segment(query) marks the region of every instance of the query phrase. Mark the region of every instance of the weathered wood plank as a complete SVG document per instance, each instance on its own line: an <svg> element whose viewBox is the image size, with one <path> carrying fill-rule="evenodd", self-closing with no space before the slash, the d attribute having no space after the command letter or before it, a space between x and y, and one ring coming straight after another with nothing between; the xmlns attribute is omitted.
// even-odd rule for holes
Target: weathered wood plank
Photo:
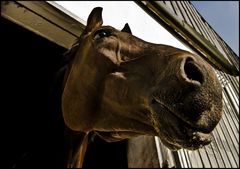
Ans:
<svg viewBox="0 0 240 169"><path fill-rule="evenodd" d="M74 43L76 39L81 33L83 29L83 25L77 21L71 20L69 16L65 16L63 12L55 10L56 11L52 10L52 6L43 1L27 1L15 2L11 1L5 2L1 1L1 16L37 34L61 46L66 48L70 48L73 43Z"/></svg>

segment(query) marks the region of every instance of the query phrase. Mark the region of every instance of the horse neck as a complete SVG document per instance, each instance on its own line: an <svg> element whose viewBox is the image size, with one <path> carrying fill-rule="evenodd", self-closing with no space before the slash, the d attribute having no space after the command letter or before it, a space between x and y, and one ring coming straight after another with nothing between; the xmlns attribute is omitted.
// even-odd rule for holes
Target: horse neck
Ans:
<svg viewBox="0 0 240 169"><path fill-rule="evenodd" d="M67 158L66 167L69 168L82 168L84 158L88 144L88 139L89 135L88 133L80 132L76 133L67 129L65 132L65 137Z"/></svg>

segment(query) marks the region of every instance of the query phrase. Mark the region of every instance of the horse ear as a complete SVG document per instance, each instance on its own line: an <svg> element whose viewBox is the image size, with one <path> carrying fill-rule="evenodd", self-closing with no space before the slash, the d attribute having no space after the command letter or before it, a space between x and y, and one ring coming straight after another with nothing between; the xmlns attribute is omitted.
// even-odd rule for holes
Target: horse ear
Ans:
<svg viewBox="0 0 240 169"><path fill-rule="evenodd" d="M132 34L131 30L127 22L124 27L121 31L121 32L125 32L131 34Z"/></svg>
<svg viewBox="0 0 240 169"><path fill-rule="evenodd" d="M103 8L101 7L97 7L93 9L90 14L87 20L87 24L85 29L84 32L85 34L92 31L93 30L99 27L103 24L102 16L102 12Z"/></svg>

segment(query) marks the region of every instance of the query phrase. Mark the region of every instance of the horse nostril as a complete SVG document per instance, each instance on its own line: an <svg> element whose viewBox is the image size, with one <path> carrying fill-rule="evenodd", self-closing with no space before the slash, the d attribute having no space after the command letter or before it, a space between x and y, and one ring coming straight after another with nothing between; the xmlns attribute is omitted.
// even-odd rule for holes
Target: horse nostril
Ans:
<svg viewBox="0 0 240 169"><path fill-rule="evenodd" d="M201 85L203 82L203 75L199 67L195 64L193 59L191 58L187 58L184 65L184 73L187 79L191 81L189 82L195 82L193 81L197 82L196 81L200 83Z"/></svg>

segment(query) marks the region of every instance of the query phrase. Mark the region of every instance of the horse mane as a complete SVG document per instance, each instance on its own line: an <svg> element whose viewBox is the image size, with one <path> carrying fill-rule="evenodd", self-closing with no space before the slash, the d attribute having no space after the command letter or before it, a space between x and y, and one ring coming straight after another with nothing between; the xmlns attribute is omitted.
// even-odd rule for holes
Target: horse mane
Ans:
<svg viewBox="0 0 240 169"><path fill-rule="evenodd" d="M67 50L63 55L63 64L67 64L72 61L75 56L76 56L77 50L79 47L79 43L80 45L79 40L75 41L77 42L74 42L70 49Z"/></svg>
<svg viewBox="0 0 240 169"><path fill-rule="evenodd" d="M77 40L71 47L71 48L66 51L66 52L62 54L62 58L57 69L54 77L53 84L51 88L51 91L53 91L55 87L60 87L61 89L60 95L61 94L62 94L66 81L67 77L69 73L69 71L71 67L71 65L75 57L79 47L79 41ZM62 86L59 86L60 85Z"/></svg>

